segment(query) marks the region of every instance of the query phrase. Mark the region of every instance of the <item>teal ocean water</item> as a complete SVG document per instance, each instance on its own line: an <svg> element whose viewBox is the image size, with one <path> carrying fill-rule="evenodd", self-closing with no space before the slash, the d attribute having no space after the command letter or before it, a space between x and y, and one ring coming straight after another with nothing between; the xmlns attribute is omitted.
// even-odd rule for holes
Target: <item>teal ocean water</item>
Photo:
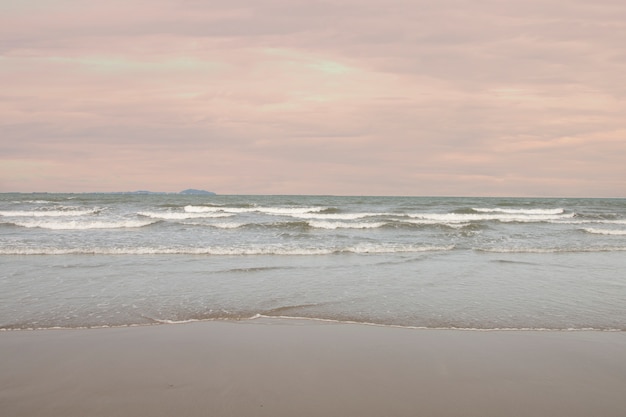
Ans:
<svg viewBox="0 0 626 417"><path fill-rule="evenodd" d="M439 198L421 197L253 196L211 196L168 194L14 194L0 194L0 329L67 328L136 325L218 319L245 320L263 316L296 317L414 327L478 329L571 329L626 330L626 199Z"/></svg>

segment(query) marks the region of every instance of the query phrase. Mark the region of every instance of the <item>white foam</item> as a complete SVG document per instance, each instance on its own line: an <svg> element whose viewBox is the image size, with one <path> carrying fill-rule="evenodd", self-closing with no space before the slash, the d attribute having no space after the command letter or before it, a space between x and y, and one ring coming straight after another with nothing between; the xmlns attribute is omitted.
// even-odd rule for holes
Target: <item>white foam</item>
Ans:
<svg viewBox="0 0 626 417"><path fill-rule="evenodd" d="M365 218L370 217L386 215L392 215L389 213L324 213L303 213L299 214L295 213L290 216L297 218L308 220L356 220Z"/></svg>
<svg viewBox="0 0 626 417"><path fill-rule="evenodd" d="M626 220L622 219L618 220L604 220L598 221L598 223L607 224L613 224L626 225Z"/></svg>
<svg viewBox="0 0 626 417"><path fill-rule="evenodd" d="M584 230L589 233L595 234L610 235L626 235L626 230L608 229L588 228L586 228L582 230Z"/></svg>
<svg viewBox="0 0 626 417"><path fill-rule="evenodd" d="M154 221L127 220L117 221L41 221L34 220L30 221L19 221L13 222L14 225L27 228L39 228L57 230L77 230L100 229L134 228L143 227L157 222Z"/></svg>
<svg viewBox="0 0 626 417"><path fill-rule="evenodd" d="M246 225L246 223L228 222L211 223L189 222L181 222L181 224L185 225L194 226L211 227L223 229L233 229L241 227Z"/></svg>
<svg viewBox="0 0 626 417"><path fill-rule="evenodd" d="M535 253L539 254L562 253L582 253L605 252L617 252L626 251L626 247L597 247L595 248L591 247L589 248L477 248L476 250L484 252L501 253Z"/></svg>
<svg viewBox="0 0 626 417"><path fill-rule="evenodd" d="M225 222L221 222L219 223L213 223L209 225L209 226L217 228L226 229L233 229L245 226L246 225L245 223Z"/></svg>
<svg viewBox="0 0 626 417"><path fill-rule="evenodd" d="M417 219L413 219L409 220L402 220L402 223L414 224L419 225L439 225L453 228L457 229L469 226L472 224L470 223L459 220L457 221L443 222L435 220Z"/></svg>
<svg viewBox="0 0 626 417"><path fill-rule="evenodd" d="M86 248L8 248L10 247L0 248L0 254L5 255L81 255L85 254L92 255L221 255L228 256L257 255L288 255L295 256L328 255L338 253L353 253L357 254L374 253L393 253L439 251L451 251L455 246L428 246L406 245L383 245L359 244L359 245L341 248L299 248L275 246L227 247L152 247Z"/></svg>
<svg viewBox="0 0 626 417"><path fill-rule="evenodd" d="M142 327L165 325L182 325L200 322L232 322L262 320L272 322L276 321L295 322L315 322L342 325L353 325L425 331L455 331L478 332L560 332L564 333L577 332L602 332L611 333L624 332L623 328L602 328L586 327L576 328L572 327L564 328L532 327L497 327L489 328L467 327L414 326L410 325L385 323L316 317L273 315L257 313L249 317L227 317L177 320L161 319L146 317L151 323L137 323L110 325L65 326L10 328L0 328L0 332L17 332L47 330L73 330Z"/></svg>
<svg viewBox="0 0 626 417"><path fill-rule="evenodd" d="M309 226L316 228L328 229L332 230L341 228L350 229L361 229L378 228L383 226L387 223L383 222L360 222L356 223L342 222L316 221L308 221Z"/></svg>
<svg viewBox="0 0 626 417"><path fill-rule="evenodd" d="M515 214L504 213L492 214L486 213L482 214L464 213L412 213L407 215L412 218L437 221L444 223L456 223L476 221L489 221L512 222L545 222L575 217L573 213L567 214Z"/></svg>
<svg viewBox="0 0 626 417"><path fill-rule="evenodd" d="M210 206L197 206L189 205L184 207L184 211L188 213L210 213L215 212L238 213L249 213L256 212L275 215L294 215L319 212L327 209L327 207L246 207L248 208L219 206L220 207Z"/></svg>
<svg viewBox="0 0 626 417"><path fill-rule="evenodd" d="M26 211L17 211L8 210L0 211L0 216L11 217L54 217L77 216L89 215L97 213L101 210L99 209L70 209L66 210L48 210Z"/></svg>
<svg viewBox="0 0 626 417"><path fill-rule="evenodd" d="M563 214L565 210L561 208L549 209L513 209L491 208L472 208L472 210L482 213L498 213L511 214L544 215L554 215Z"/></svg>
<svg viewBox="0 0 626 417"><path fill-rule="evenodd" d="M595 328L591 327L573 328L522 327L497 327L489 328L467 327L439 327L415 326L398 324L378 323L372 322L326 318L299 316L293 316L256 314L247 320L275 320L298 321L309 321L339 324L394 328L414 330L439 331L444 330L478 332L591 332L623 332L624 330L620 328Z"/></svg>
<svg viewBox="0 0 626 417"><path fill-rule="evenodd" d="M183 220L187 219L208 218L215 218L230 217L235 215L230 213L208 212L187 213L175 212L138 212L139 215L156 219L171 220Z"/></svg>
<svg viewBox="0 0 626 417"><path fill-rule="evenodd" d="M378 245L362 243L345 249L342 252L350 252L359 254L372 253L395 253L418 252L443 251L449 251L454 249L455 245L443 246L432 246L410 245Z"/></svg>
<svg viewBox="0 0 626 417"><path fill-rule="evenodd" d="M256 211L269 214L278 215L294 215L312 213L316 213L327 209L327 207L280 207L272 208L266 207L256 208Z"/></svg>
<svg viewBox="0 0 626 417"><path fill-rule="evenodd" d="M197 322L201 321L203 320L197 319L176 320L161 319L151 318L154 322L162 324L183 324Z"/></svg>
<svg viewBox="0 0 626 417"><path fill-rule="evenodd" d="M183 247L179 248L173 247L139 247L127 248L67 248L63 249L57 248L0 248L0 254L5 255L114 255L223 255L227 256L256 255L323 255L335 253L333 249L310 249L302 248L258 247L239 248L219 247Z"/></svg>
<svg viewBox="0 0 626 417"><path fill-rule="evenodd" d="M558 220L548 221L549 223L558 224L579 224L577 225L584 224L609 224L624 225L626 224L626 220L617 220L595 219L579 219L575 220L565 219Z"/></svg>

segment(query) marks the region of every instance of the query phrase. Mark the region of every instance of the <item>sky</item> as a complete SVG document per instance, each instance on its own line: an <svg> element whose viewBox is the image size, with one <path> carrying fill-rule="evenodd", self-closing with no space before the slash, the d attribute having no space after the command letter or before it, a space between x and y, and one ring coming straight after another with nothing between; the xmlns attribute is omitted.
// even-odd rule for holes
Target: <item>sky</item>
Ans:
<svg viewBox="0 0 626 417"><path fill-rule="evenodd" d="M259 0L0 0L0 192L177 191L195 187L223 194L272 194L593 197L626 197L626 1L620 0Z"/></svg>

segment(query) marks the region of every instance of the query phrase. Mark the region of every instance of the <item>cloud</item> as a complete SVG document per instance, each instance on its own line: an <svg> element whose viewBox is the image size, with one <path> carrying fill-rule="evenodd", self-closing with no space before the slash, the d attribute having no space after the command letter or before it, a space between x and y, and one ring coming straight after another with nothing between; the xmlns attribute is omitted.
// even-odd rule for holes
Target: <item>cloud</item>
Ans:
<svg viewBox="0 0 626 417"><path fill-rule="evenodd" d="M626 170L620 156L625 154L626 62L623 41L626 37L626 6L619 1L562 0L547 3L534 0L518 2L453 0L435 3L400 0L292 1L280 0L85 2L64 0L0 3L0 130L0 159L4 191L43 189L61 191L152 189L173 190L199 185L225 193L418 194L623 196L626 191Z"/></svg>

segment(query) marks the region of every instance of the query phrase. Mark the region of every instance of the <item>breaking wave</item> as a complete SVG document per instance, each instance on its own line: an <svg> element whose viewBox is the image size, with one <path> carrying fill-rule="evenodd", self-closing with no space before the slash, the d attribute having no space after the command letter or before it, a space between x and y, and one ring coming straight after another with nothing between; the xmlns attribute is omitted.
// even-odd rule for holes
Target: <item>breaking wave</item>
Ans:
<svg viewBox="0 0 626 417"><path fill-rule="evenodd" d="M626 230L608 229L588 228L583 229L583 230L589 233L596 234L607 235L626 236Z"/></svg>
<svg viewBox="0 0 626 417"><path fill-rule="evenodd" d="M562 208L548 209L513 209L491 208L472 208L473 211L480 213L501 213L505 214L526 215L555 215L562 214L566 211Z"/></svg>
<svg viewBox="0 0 626 417"><path fill-rule="evenodd" d="M532 222L543 222L560 220L574 217L575 213L563 214L550 214L504 213L415 213L411 213L407 216L413 218L451 223L459 223L475 221L485 221L516 222L525 223Z"/></svg>
<svg viewBox="0 0 626 417"><path fill-rule="evenodd" d="M231 217L235 215L231 213L208 212L200 213L191 213L169 212L138 212L137 214L142 216L156 219L169 220L181 220L203 218L214 218Z"/></svg>
<svg viewBox="0 0 626 417"><path fill-rule="evenodd" d="M57 217L76 216L80 216L96 214L101 210L99 209L69 209L64 210L38 210L30 211L8 210L0 211L0 216L9 217Z"/></svg>
<svg viewBox="0 0 626 417"><path fill-rule="evenodd" d="M78 230L101 229L139 228L157 223L157 221L126 220L120 221L42 221L32 220L30 221L17 221L9 223L16 226L28 228L36 228L56 230Z"/></svg>
<svg viewBox="0 0 626 417"><path fill-rule="evenodd" d="M184 207L184 211L188 213L213 213L217 212L232 213L253 213L255 212L276 215L297 215L301 214L322 212L329 209L326 207L237 207L215 206L199 206L189 205Z"/></svg>
<svg viewBox="0 0 626 417"><path fill-rule="evenodd" d="M134 247L108 248L0 248L0 254L5 255L128 255L231 255L239 256L246 255L297 255L301 256L314 255L328 255L340 253L353 253L357 254L378 253L399 253L414 252L447 251L452 250L455 246L393 245L359 244L353 246L321 248L305 248L273 246L251 247Z"/></svg>
<svg viewBox="0 0 626 417"><path fill-rule="evenodd" d="M626 251L626 246L621 247L617 246L612 247L604 246L602 247L597 247L575 248L568 247L558 248L531 248L533 247L525 248L476 248L475 250L480 252L503 253L533 253L540 254L563 253L590 253L613 252L619 252Z"/></svg>
<svg viewBox="0 0 626 417"><path fill-rule="evenodd" d="M378 228L386 225L386 222L360 222L356 223L342 222L314 221L309 221L308 223L310 227L318 228L334 230L335 229L361 229Z"/></svg>

